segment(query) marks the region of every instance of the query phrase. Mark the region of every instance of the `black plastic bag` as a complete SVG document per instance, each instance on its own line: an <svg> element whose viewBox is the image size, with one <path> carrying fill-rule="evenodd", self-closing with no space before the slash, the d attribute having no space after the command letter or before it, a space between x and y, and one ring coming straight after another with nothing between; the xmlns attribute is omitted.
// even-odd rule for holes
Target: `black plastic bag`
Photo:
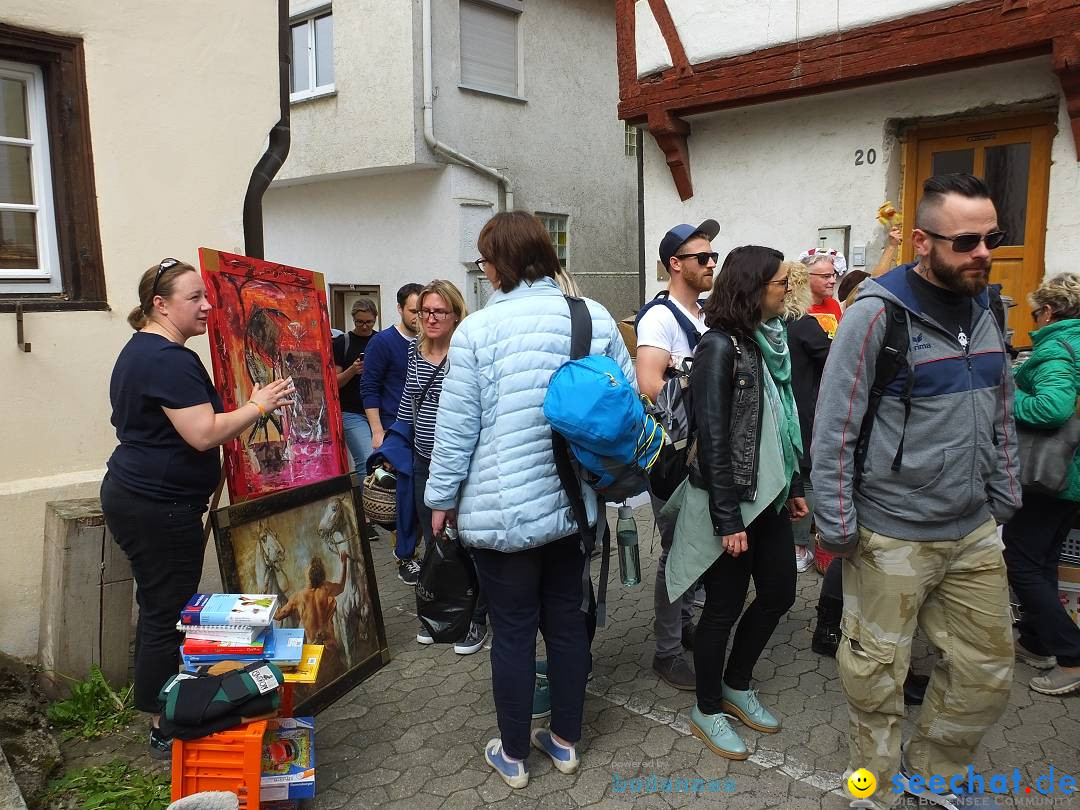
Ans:
<svg viewBox="0 0 1080 810"><path fill-rule="evenodd" d="M458 540L456 531L450 526L438 535L424 559L416 588L417 616L436 643L455 643L461 641L468 632L478 595L478 585L473 561Z"/></svg>

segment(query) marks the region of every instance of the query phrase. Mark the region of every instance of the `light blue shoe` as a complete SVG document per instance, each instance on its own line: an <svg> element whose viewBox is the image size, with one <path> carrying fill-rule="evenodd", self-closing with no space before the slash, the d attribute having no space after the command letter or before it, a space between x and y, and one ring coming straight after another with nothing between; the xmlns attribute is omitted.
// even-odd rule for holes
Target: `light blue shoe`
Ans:
<svg viewBox="0 0 1080 810"><path fill-rule="evenodd" d="M756 690L750 689L744 691L734 690L724 684L722 694L722 710L733 715L743 723L751 728L764 733L774 733L780 731L781 723L759 703Z"/></svg>
<svg viewBox="0 0 1080 810"><path fill-rule="evenodd" d="M514 789L519 789L527 786L529 779L526 761L511 761L505 756L500 738L492 738L485 747L485 760L497 772L507 785Z"/></svg>
<svg viewBox="0 0 1080 810"><path fill-rule="evenodd" d="M548 755L556 769L565 774L573 774L578 770L579 762L575 744L568 748L556 743L551 734L550 729L544 728L535 728L530 735L533 746Z"/></svg>
<svg viewBox="0 0 1080 810"><path fill-rule="evenodd" d="M749 752L745 744L732 728L725 713L719 713L705 716L695 704L691 712L690 725L692 734L706 744L709 749L720 756L734 760L746 760L749 756Z"/></svg>

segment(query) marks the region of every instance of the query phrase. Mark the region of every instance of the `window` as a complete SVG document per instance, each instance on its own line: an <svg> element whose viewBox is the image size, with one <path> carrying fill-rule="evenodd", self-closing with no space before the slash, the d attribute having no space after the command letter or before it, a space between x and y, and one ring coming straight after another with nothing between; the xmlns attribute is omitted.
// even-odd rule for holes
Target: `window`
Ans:
<svg viewBox="0 0 1080 810"><path fill-rule="evenodd" d="M519 35L518 24L522 8L521 0L460 0L460 87L517 98L521 97L519 61Z"/></svg>
<svg viewBox="0 0 1080 810"><path fill-rule="evenodd" d="M0 24L0 311L13 311L18 304L28 310L107 309L98 226L82 40Z"/></svg>
<svg viewBox="0 0 1080 810"><path fill-rule="evenodd" d="M333 18L331 12L325 11L291 23L290 99L295 101L334 93L333 40Z"/></svg>
<svg viewBox="0 0 1080 810"><path fill-rule="evenodd" d="M626 156L635 156L637 153L637 144L638 130L628 123L624 123L624 152Z"/></svg>
<svg viewBox="0 0 1080 810"><path fill-rule="evenodd" d="M540 219L548 231L561 265L565 270L567 266L568 222L568 215L553 214L537 212L536 216Z"/></svg>

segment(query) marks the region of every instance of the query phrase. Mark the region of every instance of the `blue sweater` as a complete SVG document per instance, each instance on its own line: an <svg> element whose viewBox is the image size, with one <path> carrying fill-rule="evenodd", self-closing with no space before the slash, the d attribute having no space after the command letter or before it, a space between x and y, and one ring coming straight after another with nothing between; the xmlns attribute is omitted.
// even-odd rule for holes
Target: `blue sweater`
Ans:
<svg viewBox="0 0 1080 810"><path fill-rule="evenodd" d="M366 347L364 359L364 370L361 376L360 386L364 409L379 408L380 418L384 432L395 421L401 399L406 377L410 339L403 337L395 325L373 335Z"/></svg>

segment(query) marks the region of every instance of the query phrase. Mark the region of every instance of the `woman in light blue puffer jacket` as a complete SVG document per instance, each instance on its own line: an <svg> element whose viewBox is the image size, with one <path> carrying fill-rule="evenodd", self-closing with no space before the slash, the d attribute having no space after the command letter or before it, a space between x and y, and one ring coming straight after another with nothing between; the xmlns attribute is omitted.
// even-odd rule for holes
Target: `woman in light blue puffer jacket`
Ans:
<svg viewBox="0 0 1080 810"><path fill-rule="evenodd" d="M488 742L484 758L512 788L526 786L534 678L536 630L543 632L548 656L552 724L531 734L532 744L550 756L557 770L571 774L579 767L575 743L579 740L589 653L585 614L581 612L583 567L588 565L569 501L560 483L552 452L551 429L541 410L550 378L570 355L570 311L554 279L560 267L546 228L528 212L505 212L492 217L478 236L479 266L496 290L484 309L463 320L451 339L449 369L443 384L425 502L433 509L432 530L438 535L447 519L456 523L463 542L473 548L482 588L487 592L493 635L491 658L493 689L501 737ZM587 300L592 319L591 353L610 356L636 386L632 363L613 319L599 303ZM591 525L602 508L590 488L581 486Z"/></svg>

